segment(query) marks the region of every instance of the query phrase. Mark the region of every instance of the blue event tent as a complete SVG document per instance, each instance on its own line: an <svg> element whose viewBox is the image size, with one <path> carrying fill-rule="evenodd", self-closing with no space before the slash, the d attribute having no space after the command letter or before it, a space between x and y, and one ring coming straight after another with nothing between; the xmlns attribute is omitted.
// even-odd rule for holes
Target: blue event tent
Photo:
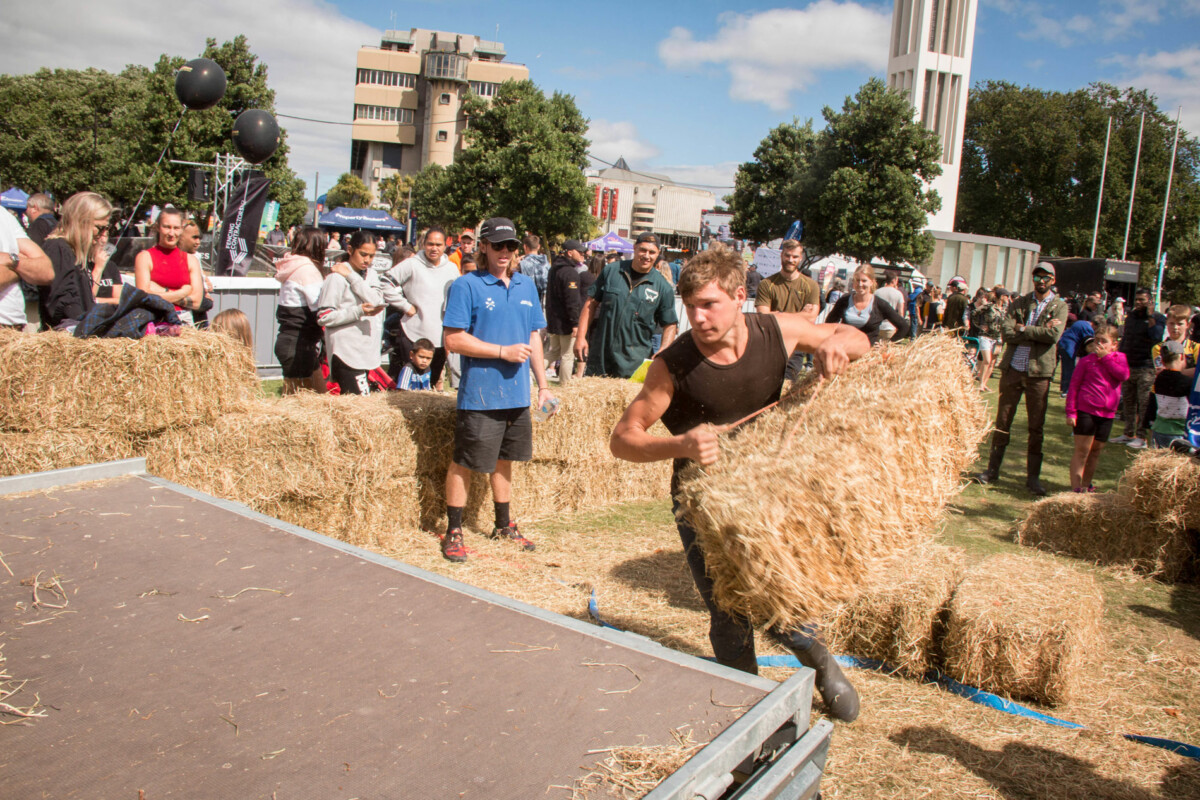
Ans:
<svg viewBox="0 0 1200 800"><path fill-rule="evenodd" d="M26 209L29 195L14 186L0 194L0 207L22 211Z"/></svg>
<svg viewBox="0 0 1200 800"><path fill-rule="evenodd" d="M360 209L340 207L319 216L319 227L327 227L392 232L404 232L407 227L382 210L374 209Z"/></svg>
<svg viewBox="0 0 1200 800"><path fill-rule="evenodd" d="M625 239L614 233L610 232L603 236L593 240L589 241L586 245L589 250L596 251L615 251L632 254L634 248L633 243Z"/></svg>

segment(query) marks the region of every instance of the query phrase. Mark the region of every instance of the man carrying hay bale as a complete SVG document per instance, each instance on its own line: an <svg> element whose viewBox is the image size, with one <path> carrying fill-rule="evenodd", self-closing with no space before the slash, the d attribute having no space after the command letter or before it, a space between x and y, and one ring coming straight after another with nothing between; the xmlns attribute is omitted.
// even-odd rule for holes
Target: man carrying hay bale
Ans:
<svg viewBox="0 0 1200 800"><path fill-rule="evenodd" d="M639 463L674 458L673 493L677 493L679 473L691 460L709 466L719 458L718 435L729 426L778 402L790 353L797 349L815 354L814 366L822 376L833 376L871 349L866 335L846 325L815 325L801 313L743 314L740 310L746 299L743 262L737 254L723 247L715 247L697 256L683 269L678 286L692 328L651 363L644 386L615 427L609 445L614 456ZM682 519L678 527L692 575L710 613L710 638L718 663L757 674L752 625L746 617L730 614L716 605L703 551L696 544L696 532ZM803 664L817 671L816 685L834 717L848 722L858 717L858 695L823 645L803 632L772 630L773 635L796 654ZM672 437L654 437L647 431L660 418Z"/></svg>
<svg viewBox="0 0 1200 800"><path fill-rule="evenodd" d="M479 269L463 275L451 284L444 319L446 350L463 355L461 381L457 396L454 455L446 476L447 530L442 542L442 555L451 562L464 562L467 558L461 530L470 472L489 473L496 515L492 538L504 538L529 551L535 547L509 518L513 461L529 461L532 457L532 425L530 411L530 364L538 387L538 407L544 407L554 399L547 385L540 331L546 324L533 280L519 273L508 274L518 246L515 225L506 218L491 218L484 222L480 232Z"/></svg>

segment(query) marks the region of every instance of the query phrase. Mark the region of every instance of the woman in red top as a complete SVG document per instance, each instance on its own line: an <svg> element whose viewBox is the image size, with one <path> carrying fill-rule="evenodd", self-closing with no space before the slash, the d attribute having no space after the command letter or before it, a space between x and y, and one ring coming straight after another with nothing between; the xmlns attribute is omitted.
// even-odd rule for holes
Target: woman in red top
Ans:
<svg viewBox="0 0 1200 800"><path fill-rule="evenodd" d="M136 288L157 295L183 309L191 310L199 307L204 297L203 276L199 261L178 247L183 230L183 213L177 209L167 208L160 213L156 223L157 233L156 245L137 254L134 267Z"/></svg>

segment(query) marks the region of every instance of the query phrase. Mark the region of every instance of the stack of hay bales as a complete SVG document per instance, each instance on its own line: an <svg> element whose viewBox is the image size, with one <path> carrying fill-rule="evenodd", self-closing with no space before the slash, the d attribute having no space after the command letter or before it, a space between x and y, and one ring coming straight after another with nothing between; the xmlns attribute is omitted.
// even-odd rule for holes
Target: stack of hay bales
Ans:
<svg viewBox="0 0 1200 800"><path fill-rule="evenodd" d="M801 383L783 404L722 439L720 459L711 468L693 468L681 482L682 513L699 533L718 604L728 610L768 624L790 627L817 617L854 595L860 583L886 559L931 538L946 501L962 488L961 473L972 464L988 425L986 409L964 360L960 341L944 336L925 336L912 343L874 350L833 380L818 385L813 378Z"/></svg>
<svg viewBox="0 0 1200 800"><path fill-rule="evenodd" d="M988 557L968 571L951 598L944 642L945 672L965 684L1017 698L1026 698L1053 705L1063 703L1076 696L1083 680L1085 663L1099 654L1103 643L1101 624L1105 605L1093 578L1046 559L1006 554Z"/></svg>
<svg viewBox="0 0 1200 800"><path fill-rule="evenodd" d="M638 465L613 458L608 445L610 435L616 423L641 388L640 384L607 378L581 378L570 380L565 387L552 386L552 391L560 401L559 411L547 421L534 421L533 456L531 462L514 464L513 484L514 512L522 520L538 520L564 512L586 510L635 499L667 498L670 490L670 461ZM475 476L467 509L463 517L467 523L481 529L491 526L490 492L486 477ZM667 435L660 424L651 432L657 435Z"/></svg>
<svg viewBox="0 0 1200 800"><path fill-rule="evenodd" d="M1142 452L1124 473L1116 493L1094 494L1063 493L1035 503L1017 529L1016 541L1020 544L1109 566L1120 566L1169 582L1179 581L1192 571L1195 559L1189 529L1200 529L1200 464L1189 457L1160 449Z"/></svg>
<svg viewBox="0 0 1200 800"><path fill-rule="evenodd" d="M246 347L228 338L185 329L179 337L147 337L143 339L78 339L66 333L53 332L31 335L0 329L0 474L6 475L60 468L142 455L151 439L166 431L209 424L223 415L243 409L259 392L252 356Z"/></svg>
<svg viewBox="0 0 1200 800"><path fill-rule="evenodd" d="M961 550L934 544L929 544L905 554L874 578L865 590L827 615L822 623L822 634L833 651L882 661L906 677L919 678L940 664L946 611L965 571L965 557Z"/></svg>
<svg viewBox="0 0 1200 800"><path fill-rule="evenodd" d="M171 431L155 439L147 453L147 469L154 474L216 496L241 502L263 513L361 545L375 543L373 533L418 525L420 514L416 464L418 452L407 419L382 396L349 398L306 393L281 400L260 400L239 413L225 415L211 425Z"/></svg>
<svg viewBox="0 0 1200 800"><path fill-rule="evenodd" d="M453 454L456 411L453 397L432 392L401 392L360 397L341 397L306 394L257 402L240 413L226 415L209 426L173 431L156 439L147 453L149 471L198 490L247 504L258 511L358 545L383 544L387 535L401 529L438 529L445 520L445 475ZM514 465L513 492L515 514L522 520L542 519L569 511L638 498L666 497L669 489L669 464L633 465L615 460L607 451L607 436L637 388L623 380L581 379L562 392L563 410L549 421L534 423L534 461ZM466 524L485 530L492 522L487 476L474 476L463 517Z"/></svg>

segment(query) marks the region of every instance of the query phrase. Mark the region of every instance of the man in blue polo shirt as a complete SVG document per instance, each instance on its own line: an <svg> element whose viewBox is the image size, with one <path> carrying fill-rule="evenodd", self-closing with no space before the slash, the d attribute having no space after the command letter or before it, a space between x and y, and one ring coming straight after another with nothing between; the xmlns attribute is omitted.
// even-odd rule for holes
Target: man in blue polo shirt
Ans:
<svg viewBox="0 0 1200 800"><path fill-rule="evenodd" d="M455 280L450 287L443 323L446 350L460 355L462 376L458 390L454 456L446 477L447 529L441 547L444 558L457 563L467 560L462 531L462 519L470 472L489 473L496 515L492 538L505 538L530 551L535 547L510 519L512 462L532 459L532 426L530 414L530 366L537 383L539 407L552 400L545 373L540 329L547 327L533 280L517 272L508 276L519 244L514 224L506 218L490 218L481 226L477 269Z"/></svg>

